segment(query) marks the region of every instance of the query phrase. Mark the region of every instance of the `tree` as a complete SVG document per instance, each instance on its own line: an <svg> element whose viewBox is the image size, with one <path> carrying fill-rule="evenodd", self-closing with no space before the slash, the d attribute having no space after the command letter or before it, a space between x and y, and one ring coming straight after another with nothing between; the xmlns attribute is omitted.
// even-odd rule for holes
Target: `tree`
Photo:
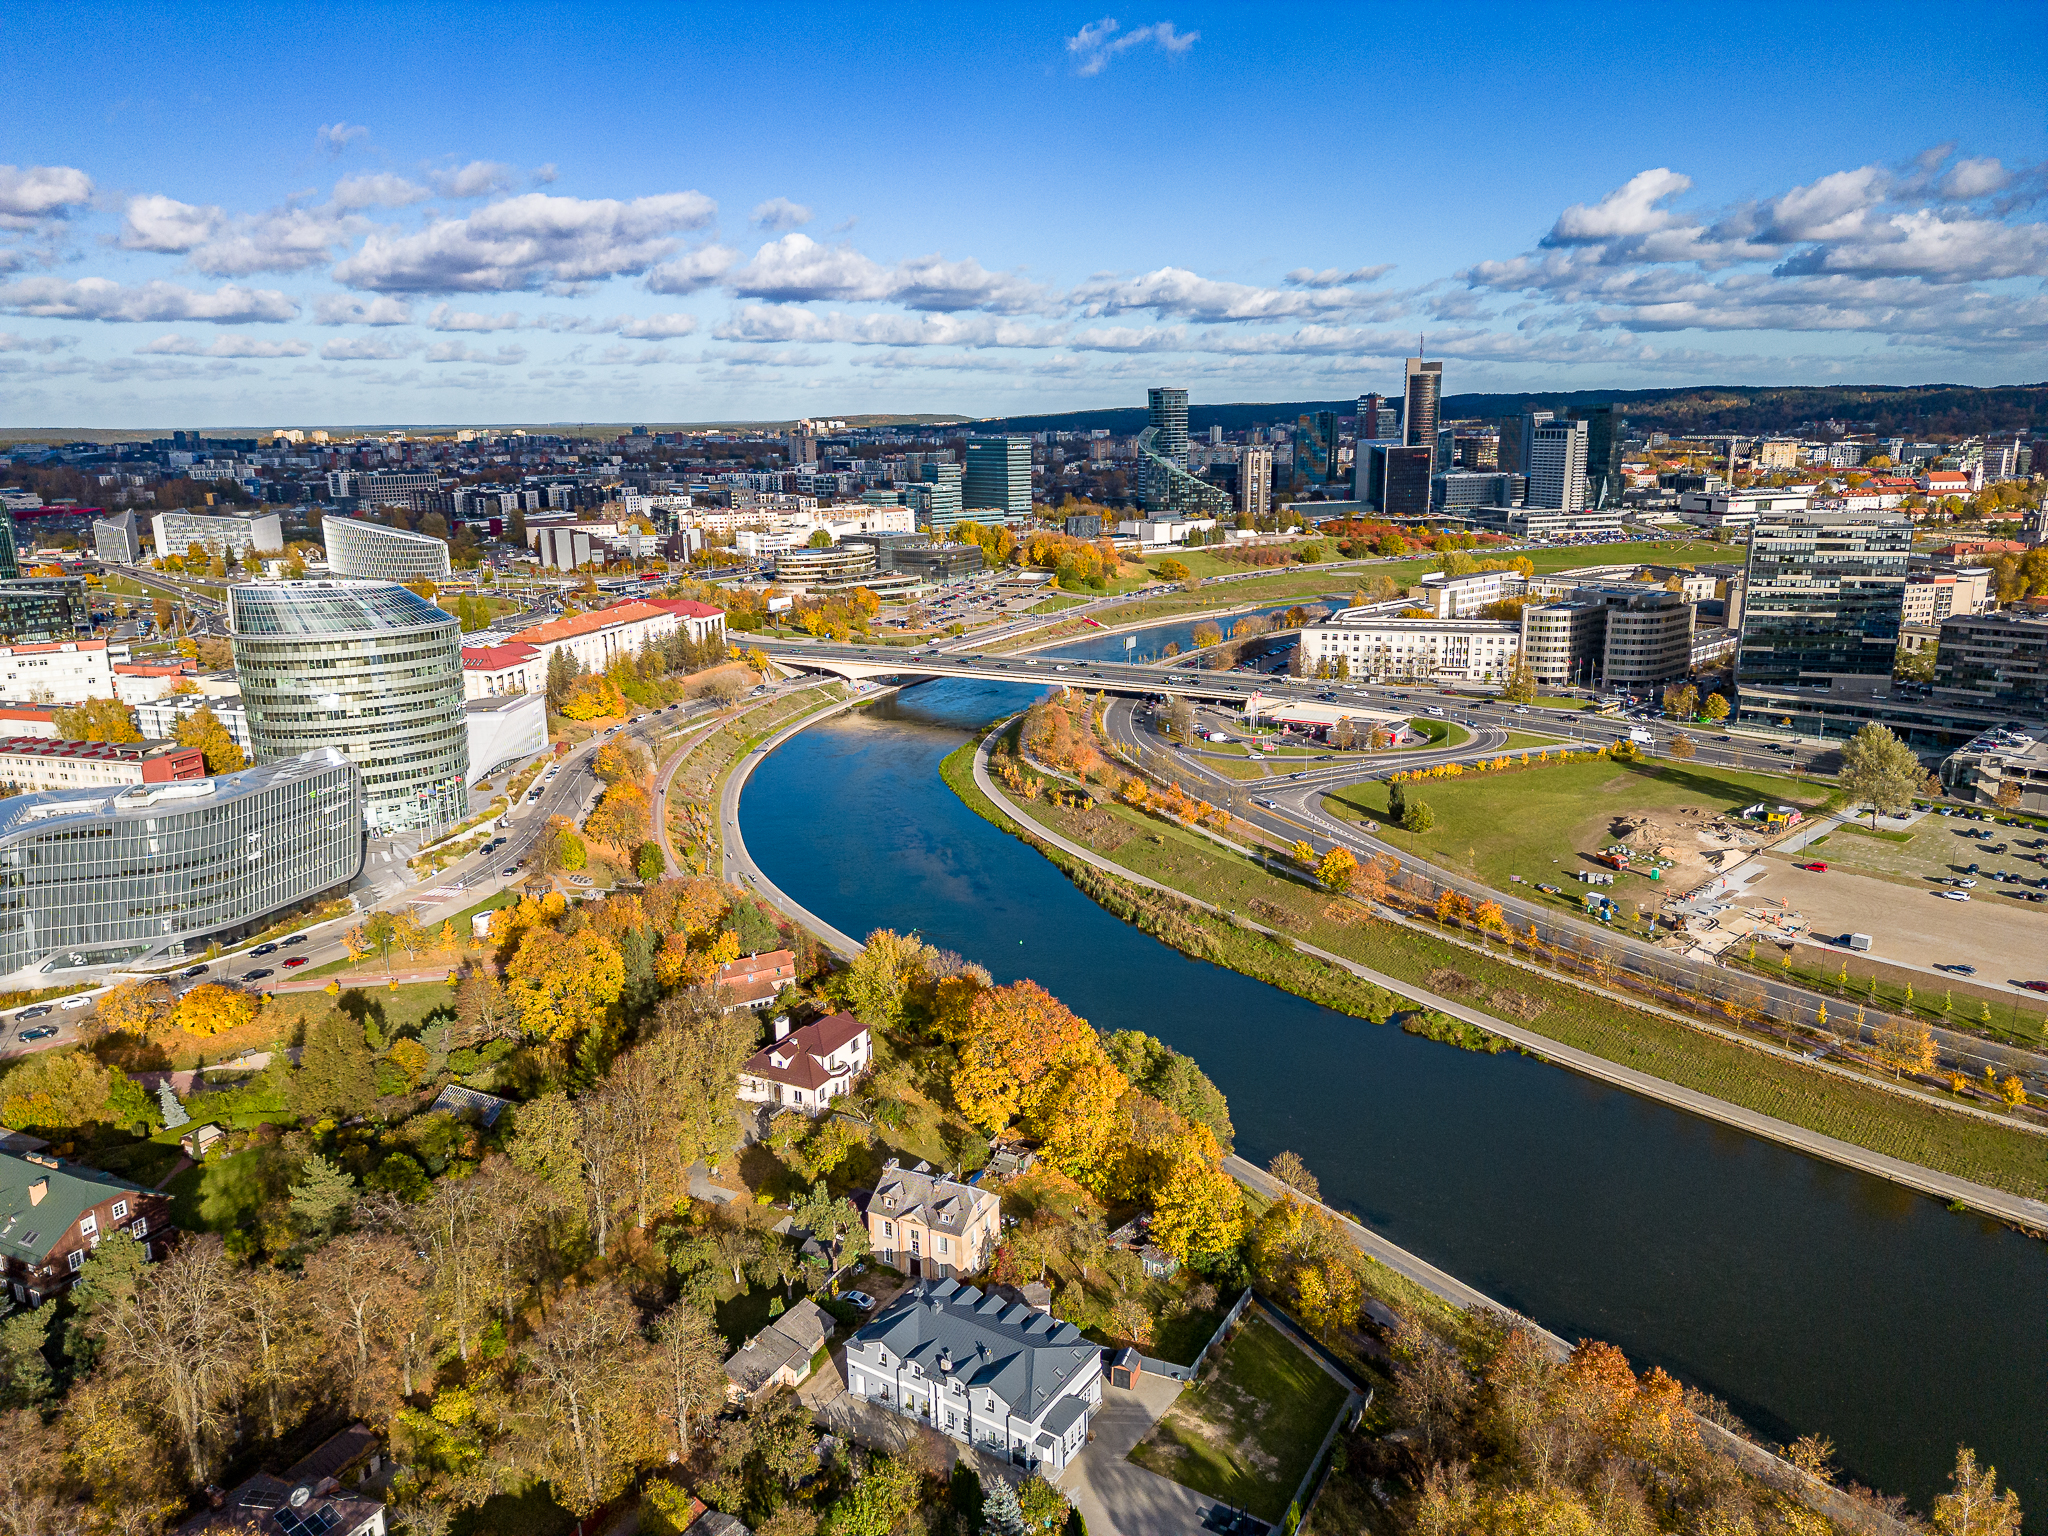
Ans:
<svg viewBox="0 0 2048 1536"><path fill-rule="evenodd" d="M192 714L179 720L174 729L174 738L180 746L199 749L203 755L207 771L211 775L239 772L249 765L249 760L212 708L204 706Z"/></svg>
<svg viewBox="0 0 2048 1536"><path fill-rule="evenodd" d="M1686 760L1695 756L1697 750L1694 741L1689 737L1681 734L1674 736L1667 751L1671 757L1680 760Z"/></svg>
<svg viewBox="0 0 2048 1536"><path fill-rule="evenodd" d="M110 1031L146 1037L162 1026L176 1001L176 992L167 982L138 980L123 983L102 994L96 1006L96 1015L101 1025Z"/></svg>
<svg viewBox="0 0 2048 1536"><path fill-rule="evenodd" d="M1024 980L980 993L973 1002L971 1033L962 1045L951 1083L957 1104L969 1120L991 1135L1005 1128L1021 1113L1027 1094L1042 1076L1091 1049L1101 1049L1088 1025L1035 982Z"/></svg>
<svg viewBox="0 0 2048 1536"><path fill-rule="evenodd" d="M132 1126L148 1118L148 1096L126 1075L101 1064L90 1052L76 1047L37 1053L21 1061L0 1080L0 1122L15 1130L35 1129L52 1132L81 1130L92 1124Z"/></svg>
<svg viewBox="0 0 2048 1536"><path fill-rule="evenodd" d="M1319 1182L1300 1157L1290 1150L1283 1150L1270 1161L1267 1172L1313 1201L1320 1201Z"/></svg>
<svg viewBox="0 0 2048 1536"><path fill-rule="evenodd" d="M45 1352L51 1314L48 1309L18 1311L0 1323L0 1409L16 1410L38 1407L52 1395L53 1383ZM4 1515L0 1515L0 1528L5 1528Z"/></svg>
<svg viewBox="0 0 2048 1536"><path fill-rule="evenodd" d="M1871 808L1874 827L1880 813L1894 814L1908 807L1926 775L1913 752L1885 726L1873 721L1862 728L1843 749L1839 782L1853 804L1867 804Z"/></svg>
<svg viewBox="0 0 2048 1536"><path fill-rule="evenodd" d="M129 708L117 699L88 697L79 706L55 710L52 720L59 735L71 740L127 744L139 742L144 739L133 723Z"/></svg>
<svg viewBox="0 0 2048 1536"><path fill-rule="evenodd" d="M337 1009L308 1023L299 1067L290 1080L290 1100L293 1108L303 1119L340 1121L372 1110L378 1097L374 1056L366 1042L362 1024Z"/></svg>
<svg viewBox="0 0 2048 1536"><path fill-rule="evenodd" d="M513 1038L518 1032L517 1010L494 975L482 968L466 972L457 984L455 993L456 1027L447 1043L456 1048L474 1047L492 1040Z"/></svg>
<svg viewBox="0 0 2048 1536"><path fill-rule="evenodd" d="M1406 800L1400 819L1401 828L1411 833L1424 833L1434 828L1434 814L1427 803L1419 799Z"/></svg>
<svg viewBox="0 0 2048 1536"><path fill-rule="evenodd" d="M1896 1077L1907 1072L1930 1073L1938 1062L1938 1051L1930 1026L1915 1018L1903 1017L1890 1020L1876 1032L1875 1042L1879 1059L1893 1068Z"/></svg>
<svg viewBox="0 0 2048 1536"><path fill-rule="evenodd" d="M608 939L588 929L567 936L548 928L537 928L524 936L507 970L507 992L517 1012L521 1028L529 1037L556 1042L565 1042L599 1023L624 988L624 964L618 948Z"/></svg>
<svg viewBox="0 0 2048 1536"><path fill-rule="evenodd" d="M727 1379L722 1365L727 1348L709 1316L688 1301L678 1301L657 1317L650 1331L654 1347L647 1355L645 1368L657 1414L668 1427L678 1460L687 1460L694 1448L696 1422L700 1414L707 1419L724 1401Z"/></svg>
<svg viewBox="0 0 2048 1536"><path fill-rule="evenodd" d="M1679 720L1690 720L1697 711L1699 699L1697 689L1689 683L1680 683L1665 687L1663 694L1664 713L1669 718Z"/></svg>
<svg viewBox="0 0 2048 1536"><path fill-rule="evenodd" d="M1341 846L1334 846L1323 855L1316 869L1318 877L1327 888L1339 894L1347 893L1351 888L1358 871L1358 861L1349 850Z"/></svg>
<svg viewBox="0 0 2048 1536"><path fill-rule="evenodd" d="M1171 583L1179 583L1187 580L1191 574L1190 569L1183 561L1174 557L1167 557L1160 562L1157 568L1157 574L1161 580Z"/></svg>
<svg viewBox="0 0 2048 1536"><path fill-rule="evenodd" d="M983 1483L983 1524L988 1536L1031 1536L1015 1487L999 1476L994 1476Z"/></svg>
<svg viewBox="0 0 2048 1536"><path fill-rule="evenodd" d="M2017 1536L2021 1528L2021 1510L2017 1493L2009 1489L2000 1495L1996 1485L1995 1467L1979 1466L1973 1450L1960 1446L1951 1479L1951 1490L1934 1500L1931 1525L1938 1536Z"/></svg>
<svg viewBox="0 0 2048 1536"><path fill-rule="evenodd" d="M213 983L201 983L183 996L177 1004L174 1015L178 1027L195 1036L209 1037L237 1028L254 1018L258 1002L246 992Z"/></svg>
<svg viewBox="0 0 2048 1536"><path fill-rule="evenodd" d="M555 857L554 862L557 868L571 873L585 869L588 857L586 843L573 831L565 828L556 833L553 844Z"/></svg>
<svg viewBox="0 0 2048 1536"><path fill-rule="evenodd" d="M1537 696L1537 681L1532 668L1525 657L1518 653L1503 690L1503 698L1513 703L1526 704L1532 702Z"/></svg>
<svg viewBox="0 0 2048 1536"><path fill-rule="evenodd" d="M638 1380L640 1361L647 1347L636 1326L636 1314L625 1293L609 1281L566 1293L556 1304L520 1355L531 1376L531 1395L538 1418L544 1461L570 1509L588 1514L623 1489L637 1468L643 1436L650 1430Z"/></svg>
<svg viewBox="0 0 2048 1536"><path fill-rule="evenodd" d="M315 1238L326 1238L348 1222L358 1196L356 1180L317 1152L306 1161L296 1181L289 1186L290 1210L294 1221L304 1233Z"/></svg>
<svg viewBox="0 0 2048 1536"><path fill-rule="evenodd" d="M844 985L849 1007L862 1021L881 1029L899 1022L910 987L923 973L927 948L921 941L882 928L869 933L862 949L849 966Z"/></svg>

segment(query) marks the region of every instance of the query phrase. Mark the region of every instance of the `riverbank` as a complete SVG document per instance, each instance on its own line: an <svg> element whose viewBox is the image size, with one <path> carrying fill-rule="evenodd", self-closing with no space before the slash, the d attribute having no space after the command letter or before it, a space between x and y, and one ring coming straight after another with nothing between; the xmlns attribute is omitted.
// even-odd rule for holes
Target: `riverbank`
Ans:
<svg viewBox="0 0 2048 1536"><path fill-rule="evenodd" d="M1276 875L1254 858L1231 853L1206 837L1119 808L1079 813L1035 804L1027 811L974 771L978 741L949 756L941 775L978 815L1028 840L1102 906L1185 952L1377 1024L1408 1007L1423 1006L1493 1033L1556 1063L2038 1232L2048 1225L2048 1150L2033 1136L1808 1068L1734 1038L1719 1037L1481 948L1384 920L1359 922L1324 893Z"/></svg>

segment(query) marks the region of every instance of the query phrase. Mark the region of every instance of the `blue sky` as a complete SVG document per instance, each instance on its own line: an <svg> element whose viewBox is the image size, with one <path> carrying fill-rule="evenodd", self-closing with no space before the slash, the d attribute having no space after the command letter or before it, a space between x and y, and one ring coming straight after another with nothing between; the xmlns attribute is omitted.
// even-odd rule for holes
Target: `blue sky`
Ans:
<svg viewBox="0 0 2048 1536"><path fill-rule="evenodd" d="M2048 374L2048 132L2042 106L2048 59L2039 6L1633 8L1616 6L844 7L526 6L156 7L15 6L0 27L0 81L12 106L0 165L0 424L82 426L745 419L881 411L1011 412L1139 402L1147 383L1185 383L1201 401L1319 397L1390 388L1418 332L1446 362L1447 391L1720 383L2033 382Z"/></svg>

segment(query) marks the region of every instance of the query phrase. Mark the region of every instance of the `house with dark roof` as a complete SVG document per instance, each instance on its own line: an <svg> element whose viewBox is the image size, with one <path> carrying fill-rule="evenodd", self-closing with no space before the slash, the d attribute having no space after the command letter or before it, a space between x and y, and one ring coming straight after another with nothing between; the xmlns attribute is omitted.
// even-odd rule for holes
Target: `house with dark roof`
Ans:
<svg viewBox="0 0 2048 1536"><path fill-rule="evenodd" d="M750 1399L761 1396L779 1386L796 1386L809 1376L813 1360L831 1331L831 1319L808 1296L780 1315L725 1362L725 1370L736 1394Z"/></svg>
<svg viewBox="0 0 2048 1536"><path fill-rule="evenodd" d="M866 1212L871 1247L882 1262L914 1276L932 1277L970 1275L984 1268L993 1255L1000 1233L1000 1200L996 1194L936 1172L923 1162L906 1169L893 1157L884 1164Z"/></svg>
<svg viewBox="0 0 2048 1536"><path fill-rule="evenodd" d="M143 1242L145 1257L155 1259L157 1246L171 1229L169 1197L99 1170L68 1163L42 1152L0 1153L0 1279L17 1304L33 1307L69 1288L91 1251L110 1233L124 1229Z"/></svg>
<svg viewBox="0 0 2048 1536"><path fill-rule="evenodd" d="M1071 1325L1040 1311L946 1278L913 1285L852 1337L846 1351L848 1389L853 1395L929 1426L979 1450L1054 1478L1086 1445L1088 1427L1102 1400L1102 1350Z"/></svg>
<svg viewBox="0 0 2048 1536"><path fill-rule="evenodd" d="M774 1019L775 1039L743 1065L738 1076L738 1097L744 1101L790 1107L815 1115L823 1112L833 1099L848 1093L856 1079L873 1064L869 1028L851 1014L838 1013L791 1031L786 1016Z"/></svg>
<svg viewBox="0 0 2048 1536"><path fill-rule="evenodd" d="M229 1492L210 1488L211 1507L178 1526L175 1536L385 1536L385 1504L377 1494L347 1485L377 1470L381 1457L378 1439L364 1424L358 1423L338 1433L280 1475L258 1472Z"/></svg>

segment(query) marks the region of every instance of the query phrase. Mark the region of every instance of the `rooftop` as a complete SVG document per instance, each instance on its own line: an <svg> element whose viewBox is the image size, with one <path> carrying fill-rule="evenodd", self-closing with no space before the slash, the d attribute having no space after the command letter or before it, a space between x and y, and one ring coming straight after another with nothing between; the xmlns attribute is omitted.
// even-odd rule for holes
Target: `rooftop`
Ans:
<svg viewBox="0 0 2048 1536"><path fill-rule="evenodd" d="M459 624L456 618L398 583L368 580L330 579L297 581L256 581L229 588L231 631L237 636L334 636L444 627L454 632Z"/></svg>
<svg viewBox="0 0 2048 1536"><path fill-rule="evenodd" d="M0 1255L40 1264L58 1241L86 1211L122 1191L142 1196L150 1191L102 1171L65 1162L39 1153L25 1155L0 1151Z"/></svg>
<svg viewBox="0 0 2048 1536"><path fill-rule="evenodd" d="M516 632L512 639L516 642L535 646L575 639L621 625L669 616L666 610L635 599L628 599L588 613L567 616Z"/></svg>
<svg viewBox="0 0 2048 1536"><path fill-rule="evenodd" d="M121 744L93 741L76 741L42 737L9 736L0 738L0 755L78 761L135 762L181 750L197 751L197 748L182 748L172 741L152 740Z"/></svg>
<svg viewBox="0 0 2048 1536"><path fill-rule="evenodd" d="M1100 1349L1067 1321L946 1278L914 1285L853 1337L848 1349L880 1347L931 1377L958 1376L969 1388L993 1390L1018 1417L1034 1421L1100 1357Z"/></svg>
<svg viewBox="0 0 2048 1536"><path fill-rule="evenodd" d="M161 815L225 801L346 766L349 761L335 749L324 747L298 757L260 764L235 774L166 784L137 785L112 794L101 788L50 790L0 800L0 840L51 821L73 818L113 819L125 816Z"/></svg>

